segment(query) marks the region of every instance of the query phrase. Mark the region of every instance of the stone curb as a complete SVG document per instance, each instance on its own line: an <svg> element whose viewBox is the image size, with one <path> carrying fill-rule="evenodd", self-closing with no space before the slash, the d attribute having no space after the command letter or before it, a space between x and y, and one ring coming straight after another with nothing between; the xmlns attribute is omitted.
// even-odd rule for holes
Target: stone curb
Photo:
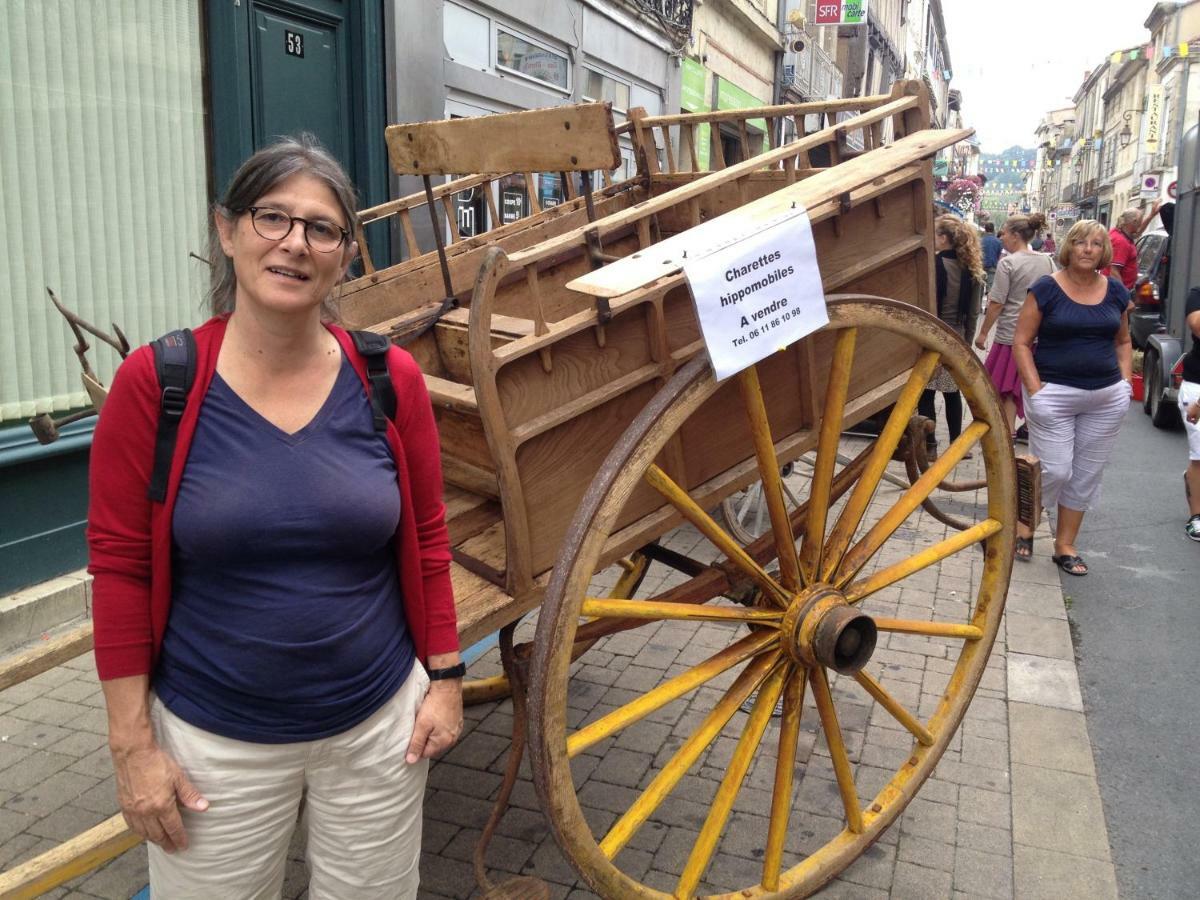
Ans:
<svg viewBox="0 0 1200 900"><path fill-rule="evenodd" d="M1045 522L1035 535L1034 557L1029 564L1015 562L1005 613L1010 747L1014 896L1020 898L1086 897L1103 900L1118 898L1115 872L1067 617L1067 602L1056 566L1050 561L1052 538Z"/></svg>

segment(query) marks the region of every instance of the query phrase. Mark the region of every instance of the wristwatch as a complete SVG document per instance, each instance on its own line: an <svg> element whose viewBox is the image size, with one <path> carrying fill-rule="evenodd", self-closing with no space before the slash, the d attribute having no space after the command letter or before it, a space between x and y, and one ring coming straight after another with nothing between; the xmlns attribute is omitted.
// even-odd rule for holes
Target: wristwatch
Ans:
<svg viewBox="0 0 1200 900"><path fill-rule="evenodd" d="M428 669L427 674L430 680L434 681L461 678L465 675L466 667L464 661L450 667L440 668Z"/></svg>

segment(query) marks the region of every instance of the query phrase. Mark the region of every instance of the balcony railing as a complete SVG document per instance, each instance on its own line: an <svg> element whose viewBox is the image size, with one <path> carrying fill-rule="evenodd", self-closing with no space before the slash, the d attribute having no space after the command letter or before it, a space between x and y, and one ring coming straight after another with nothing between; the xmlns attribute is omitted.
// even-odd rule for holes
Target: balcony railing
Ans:
<svg viewBox="0 0 1200 900"><path fill-rule="evenodd" d="M841 74L832 60L825 51L811 39L806 41L806 48L798 53L785 53L782 82L782 87L792 89L806 99L823 100L831 97L839 97L841 93Z"/></svg>
<svg viewBox="0 0 1200 900"><path fill-rule="evenodd" d="M666 27L681 32L690 33L693 14L693 0L631 0L633 5L657 19Z"/></svg>

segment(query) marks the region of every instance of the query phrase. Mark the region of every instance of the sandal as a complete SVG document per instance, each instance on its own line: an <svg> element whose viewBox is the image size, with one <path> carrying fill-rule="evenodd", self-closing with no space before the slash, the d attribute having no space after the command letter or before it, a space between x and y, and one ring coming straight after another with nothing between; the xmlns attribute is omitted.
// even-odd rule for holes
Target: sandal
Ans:
<svg viewBox="0 0 1200 900"><path fill-rule="evenodd" d="M1088 574L1088 567L1080 556L1064 554L1051 557L1052 561L1064 571L1073 576L1084 576Z"/></svg>
<svg viewBox="0 0 1200 900"><path fill-rule="evenodd" d="M1014 552L1015 559L1025 562L1030 562L1032 558L1033 537L1022 537L1018 536L1016 540Z"/></svg>

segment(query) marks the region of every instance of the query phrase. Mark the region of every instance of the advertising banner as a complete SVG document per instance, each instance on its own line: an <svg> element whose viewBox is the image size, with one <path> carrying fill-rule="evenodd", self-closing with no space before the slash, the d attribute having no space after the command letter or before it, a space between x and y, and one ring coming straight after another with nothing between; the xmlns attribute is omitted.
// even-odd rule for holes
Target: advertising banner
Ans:
<svg viewBox="0 0 1200 900"><path fill-rule="evenodd" d="M1159 149L1159 143L1161 138L1164 92L1163 85L1154 85L1148 90L1146 108L1146 133L1145 144L1147 153L1156 153Z"/></svg>
<svg viewBox="0 0 1200 900"><path fill-rule="evenodd" d="M814 24L819 25L833 25L860 24L866 21L867 11L867 0L817 0Z"/></svg>

